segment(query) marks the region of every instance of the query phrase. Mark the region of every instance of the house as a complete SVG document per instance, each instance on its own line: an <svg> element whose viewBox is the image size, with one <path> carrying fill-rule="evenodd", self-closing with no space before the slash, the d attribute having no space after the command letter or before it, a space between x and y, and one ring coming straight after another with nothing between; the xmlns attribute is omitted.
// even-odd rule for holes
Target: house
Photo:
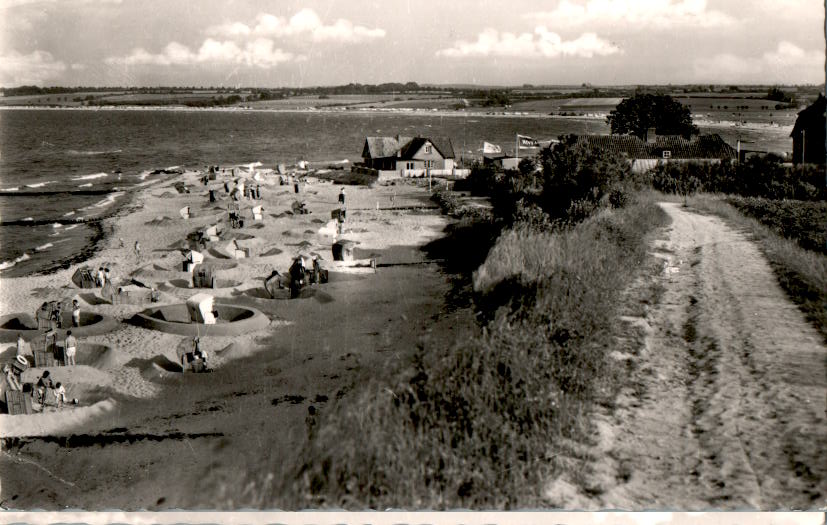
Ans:
<svg viewBox="0 0 827 525"><path fill-rule="evenodd" d="M827 99L820 93L817 100L811 105L800 112L791 133L793 141L793 154L792 158L793 164L809 163L818 164L825 164L827 153L825 149L825 126L827 126L827 118L825 114L827 107Z"/></svg>
<svg viewBox="0 0 827 525"><path fill-rule="evenodd" d="M575 137L575 142L599 150L613 152L629 158L633 172L644 172L660 164L671 162L698 162L717 163L723 160L737 161L737 152L717 134L705 134L686 139L678 135L660 136L650 133L647 140L643 140L633 135L580 135Z"/></svg>
<svg viewBox="0 0 827 525"><path fill-rule="evenodd" d="M354 171L362 172L373 175L378 175L381 179L403 177L421 177L427 174L435 176L439 175L462 176L467 175L467 170L457 170L455 164L455 154L450 138L442 137L366 137L362 153L363 165L355 167Z"/></svg>

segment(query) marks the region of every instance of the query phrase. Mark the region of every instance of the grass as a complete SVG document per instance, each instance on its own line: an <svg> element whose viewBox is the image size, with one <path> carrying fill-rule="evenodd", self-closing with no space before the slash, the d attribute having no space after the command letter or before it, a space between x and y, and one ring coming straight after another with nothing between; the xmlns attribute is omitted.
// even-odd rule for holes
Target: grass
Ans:
<svg viewBox="0 0 827 525"><path fill-rule="evenodd" d="M785 199L781 200L751 197L728 196L725 201L744 214L757 220L770 228L783 237L796 241L804 249L827 254L827 231L825 227L827 223L827 202L821 201L805 201Z"/></svg>
<svg viewBox="0 0 827 525"><path fill-rule="evenodd" d="M700 210L718 215L737 227L742 229L752 236L768 260L778 278L780 284L794 303L798 305L809 321L827 341L827 254L805 249L794 240L784 238L774 229L753 218L746 216L733 206L719 196L704 194L690 198L689 204ZM817 226L818 231L823 231L824 222ZM779 202L782 209L789 205ZM772 215L772 223L775 219L779 213Z"/></svg>
<svg viewBox="0 0 827 525"><path fill-rule="evenodd" d="M565 469L576 480L588 459L577 444L589 441L589 414L595 405L614 395L622 379L608 361L617 300L646 257L648 233L667 222L665 214L650 200L640 200L621 210L604 210L575 227L554 233L540 233L519 227L501 234L474 276L475 295L487 321L476 336L419 348L412 362L385 379L377 379L327 414L315 438L297 453L294 464L278 466L277 480L267 497L256 501L284 508L334 507L357 508L487 508L508 509L543 505L543 483ZM463 245L455 244L454 258L465 257Z"/></svg>

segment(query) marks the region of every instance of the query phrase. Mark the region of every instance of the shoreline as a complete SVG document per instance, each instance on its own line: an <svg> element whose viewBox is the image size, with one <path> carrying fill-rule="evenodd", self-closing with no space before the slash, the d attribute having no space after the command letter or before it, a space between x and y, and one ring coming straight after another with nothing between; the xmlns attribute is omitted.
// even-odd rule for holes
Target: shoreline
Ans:
<svg viewBox="0 0 827 525"><path fill-rule="evenodd" d="M509 118L540 119L571 121L605 121L608 113L597 113L590 115L557 115L528 112L504 112L463 111L415 108L349 108L333 107L283 109L277 108L228 107L198 108L183 106L100 106L96 107L84 106L49 107L45 106L10 106L0 106L0 111L9 110L60 111L152 111L187 112L259 113L359 115L381 114L388 115L449 117L460 118ZM787 124L752 122L745 124L730 120L715 120L697 119L694 124L707 128L734 128L759 131L770 129L787 132L792 130L794 124Z"/></svg>

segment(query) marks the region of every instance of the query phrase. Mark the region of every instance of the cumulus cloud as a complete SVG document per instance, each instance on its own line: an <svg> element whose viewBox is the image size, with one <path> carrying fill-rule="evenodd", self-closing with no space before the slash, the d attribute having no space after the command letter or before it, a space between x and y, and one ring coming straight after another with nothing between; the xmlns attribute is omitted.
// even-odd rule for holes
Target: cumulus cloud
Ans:
<svg viewBox="0 0 827 525"><path fill-rule="evenodd" d="M525 14L525 18L545 20L561 27L629 24L653 28L670 29L677 26L689 26L705 28L727 26L736 23L736 19L720 11L708 10L706 0L588 0L584 2L568 0L562 0L555 10Z"/></svg>
<svg viewBox="0 0 827 525"><path fill-rule="evenodd" d="M288 19L270 14L264 13L258 15L253 26L239 22L225 23L208 28L208 33L229 37L234 37L251 35L267 37L306 37L315 42L329 41L333 42L354 43L383 38L386 34L385 30L378 28L369 28L354 24L348 20L340 18L331 24L325 24L313 9L304 8Z"/></svg>
<svg viewBox="0 0 827 525"><path fill-rule="evenodd" d="M823 49L805 50L787 41L781 41L775 50L765 52L759 57L745 57L727 53L721 53L710 57L696 59L693 64L693 71L696 78L703 82L750 83L782 83L792 81L801 82L822 83L824 79L825 54Z"/></svg>
<svg viewBox="0 0 827 525"><path fill-rule="evenodd" d="M15 51L9 51L0 56L0 84L7 86L27 84L40 84L58 76L67 69L66 63L55 59L51 53L45 51L37 50L25 55Z"/></svg>
<svg viewBox="0 0 827 525"><path fill-rule="evenodd" d="M554 58L562 56L573 56L587 58L617 54L623 52L618 46L599 37L594 33L588 32L573 40L563 40L561 36L543 26L538 26L533 33L523 33L518 35L506 32L500 33L495 29L489 28L480 33L475 42L459 40L450 48L439 50L437 56L453 58L472 57L516 57L535 58L539 57Z"/></svg>
<svg viewBox="0 0 827 525"><path fill-rule="evenodd" d="M274 42L270 39L260 38L248 43L243 47L231 41L219 41L208 37L197 51L193 51L188 47L177 42L171 42L160 53L154 54L149 52L142 48L136 48L127 56L106 58L105 63L112 65L159 65L163 66L180 65L194 65L208 63L231 64L239 64L264 68L270 68L284 62L304 60L303 56L296 56L279 48L275 48Z"/></svg>

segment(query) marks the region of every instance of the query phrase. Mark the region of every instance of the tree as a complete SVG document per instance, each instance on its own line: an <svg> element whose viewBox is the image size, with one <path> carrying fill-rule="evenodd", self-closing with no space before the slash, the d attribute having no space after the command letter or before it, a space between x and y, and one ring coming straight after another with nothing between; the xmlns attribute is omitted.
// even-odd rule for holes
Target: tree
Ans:
<svg viewBox="0 0 827 525"><path fill-rule="evenodd" d="M623 99L607 118L612 134L624 134L629 133L645 139L649 128L654 128L658 134L667 135L680 135L686 138L699 133L698 128L693 124L689 108L681 104L668 95L657 95L639 93L630 98Z"/></svg>

